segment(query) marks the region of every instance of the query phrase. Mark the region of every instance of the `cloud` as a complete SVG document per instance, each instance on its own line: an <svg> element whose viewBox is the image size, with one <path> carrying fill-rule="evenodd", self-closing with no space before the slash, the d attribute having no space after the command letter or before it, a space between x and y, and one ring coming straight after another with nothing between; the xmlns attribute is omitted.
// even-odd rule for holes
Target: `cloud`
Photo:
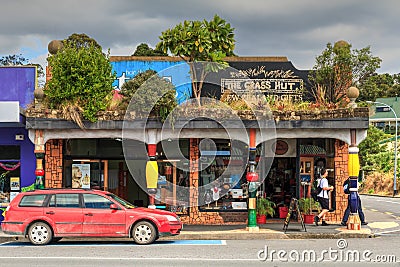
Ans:
<svg viewBox="0 0 400 267"><path fill-rule="evenodd" d="M397 13L400 8L400 2L387 0L375 1L351 0L353 1L339 0L332 1L308 0L297 1L293 0L254 0L250 1L228 0L206 0L198 1L176 0L167 1L157 0L116 0L111 2L104 0L71 0L67 1L53 0L18 0L2 5L1 25L8 25L0 28L0 55L5 55L19 53L32 45L39 55L44 55L43 49L47 49L47 44L54 39L64 39L73 33L85 33L96 40L105 50L110 48L112 55L129 55L133 53L137 45L144 42L154 47L161 32L185 20L209 20L216 14L225 19L235 28L236 45L235 54L246 56L286 56L300 69L311 69L316 56L320 54L328 42L333 43L341 39L348 40L357 50L370 45L374 56L380 56L383 60L381 72L400 73L397 61L400 56L398 28L400 17Z"/></svg>

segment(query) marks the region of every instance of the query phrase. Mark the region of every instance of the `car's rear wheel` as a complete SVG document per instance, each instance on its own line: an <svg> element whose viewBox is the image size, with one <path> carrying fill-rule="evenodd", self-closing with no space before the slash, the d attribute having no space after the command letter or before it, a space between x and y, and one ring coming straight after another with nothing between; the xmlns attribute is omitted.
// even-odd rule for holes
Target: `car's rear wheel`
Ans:
<svg viewBox="0 0 400 267"><path fill-rule="evenodd" d="M155 227L152 223L145 221L141 221L137 223L136 223L133 228L132 230L132 234L134 242L141 245L150 244L154 242L157 236L157 231Z"/></svg>
<svg viewBox="0 0 400 267"><path fill-rule="evenodd" d="M47 223L43 222L35 222L29 227L28 232L28 238L31 243L35 245L45 245L51 242L53 238L53 233L51 228Z"/></svg>

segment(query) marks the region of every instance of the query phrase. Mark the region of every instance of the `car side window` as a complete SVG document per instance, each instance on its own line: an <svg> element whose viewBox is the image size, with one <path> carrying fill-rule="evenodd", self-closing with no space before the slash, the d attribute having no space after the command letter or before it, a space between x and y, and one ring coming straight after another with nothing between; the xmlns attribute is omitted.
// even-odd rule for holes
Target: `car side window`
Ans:
<svg viewBox="0 0 400 267"><path fill-rule="evenodd" d="M102 196L94 194L83 194L84 203L84 207L86 208L103 209L110 209L110 205L114 203L113 202L106 198Z"/></svg>
<svg viewBox="0 0 400 267"><path fill-rule="evenodd" d="M20 207L42 207L46 196L45 194L42 194L38 195L27 195L22 198L19 204Z"/></svg>
<svg viewBox="0 0 400 267"><path fill-rule="evenodd" d="M79 194L53 194L49 202L49 207L57 207L74 208L78 208L80 207L79 200Z"/></svg>

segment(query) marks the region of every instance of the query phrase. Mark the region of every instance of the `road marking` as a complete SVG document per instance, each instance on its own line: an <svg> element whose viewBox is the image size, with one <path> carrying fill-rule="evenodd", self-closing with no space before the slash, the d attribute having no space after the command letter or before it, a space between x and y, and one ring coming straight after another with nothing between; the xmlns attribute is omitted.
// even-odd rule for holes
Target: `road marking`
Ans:
<svg viewBox="0 0 400 267"><path fill-rule="evenodd" d="M384 212L385 214L392 215L394 213L390 212Z"/></svg>
<svg viewBox="0 0 400 267"><path fill-rule="evenodd" d="M120 260L131 261L139 261L141 262L146 260L149 261L157 260L164 261L189 261L191 262L196 261L219 262L217 261L228 262L261 262L257 259L229 258L231 259L217 258L181 258L183 257L171 258L152 257L146 258L134 258L112 257L84 257L86 256L79 257L75 256L63 257L36 256L0 256L0 259L21 259L44 260L51 260L55 259L66 260L91 260L95 261L114 260L122 261Z"/></svg>
<svg viewBox="0 0 400 267"><path fill-rule="evenodd" d="M386 231L383 232L375 233L375 235L388 235L396 232L400 232L400 229L396 230Z"/></svg>
<svg viewBox="0 0 400 267"><path fill-rule="evenodd" d="M146 246L157 246L178 245L226 245L226 240L176 240L170 241L167 240L163 241L157 241L152 244ZM143 245L138 245L132 242L123 242L125 243L117 242L109 242L105 243L99 242L74 242L68 241L64 242L60 241L62 242L48 244L47 246L67 246L72 247L81 246L92 247L99 246L103 247L116 246L141 246ZM35 246L28 242L8 242L0 244L0 246L14 247L29 246Z"/></svg>
<svg viewBox="0 0 400 267"><path fill-rule="evenodd" d="M370 223L367 225L371 228L376 228L383 229L394 228L399 226L399 224L395 222L372 222L374 223Z"/></svg>
<svg viewBox="0 0 400 267"><path fill-rule="evenodd" d="M399 202L386 200L375 200L378 202L383 202L395 204L399 204Z"/></svg>
<svg viewBox="0 0 400 267"><path fill-rule="evenodd" d="M374 209L369 209L374 212L378 212L378 210Z"/></svg>

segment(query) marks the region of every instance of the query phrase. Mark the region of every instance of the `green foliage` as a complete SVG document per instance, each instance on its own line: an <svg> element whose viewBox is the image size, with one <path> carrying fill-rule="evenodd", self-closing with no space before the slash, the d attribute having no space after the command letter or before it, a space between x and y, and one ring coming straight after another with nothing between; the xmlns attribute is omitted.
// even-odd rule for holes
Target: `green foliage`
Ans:
<svg viewBox="0 0 400 267"><path fill-rule="evenodd" d="M314 94L319 101L323 101L324 103L338 103L343 102L346 97L346 91L351 86L361 87L369 78L375 74L376 70L380 67L381 58L372 56L369 46L359 50L355 49L351 50L351 45L343 41L339 41L333 47L331 43L328 43L326 48L321 55L317 56L315 65L309 75L309 79L311 83ZM325 93L323 99L319 98L321 92Z"/></svg>
<svg viewBox="0 0 400 267"><path fill-rule="evenodd" d="M385 145L380 144L380 141L391 136L386 134L382 131L374 126L370 125L367 133L367 137L358 145L359 149L360 164L363 170L387 170L388 166L390 166L390 157Z"/></svg>
<svg viewBox="0 0 400 267"><path fill-rule="evenodd" d="M143 73L140 73L131 80L123 84L120 94L124 96L122 103L122 105L126 107L132 99L132 101L129 108L135 111L149 113L160 118L164 122L168 115L177 105L175 94L176 92L173 84L159 76L158 76L156 72L152 70L148 70Z"/></svg>
<svg viewBox="0 0 400 267"><path fill-rule="evenodd" d="M374 189L369 189L368 192L368 194L374 194Z"/></svg>
<svg viewBox="0 0 400 267"><path fill-rule="evenodd" d="M160 50L150 48L148 45L149 44L142 43L141 44L137 46L135 52L131 55L134 56L168 56L168 54Z"/></svg>
<svg viewBox="0 0 400 267"><path fill-rule="evenodd" d="M78 49L85 48L94 47L101 50L102 48L97 42L96 40L83 33L79 34L75 33L71 35L66 39L64 41L64 45L72 47L76 47Z"/></svg>
<svg viewBox="0 0 400 267"><path fill-rule="evenodd" d="M29 64L29 60L22 56L22 54L17 55L15 54L13 55L2 56L0 59L0 66L13 66L24 65Z"/></svg>
<svg viewBox="0 0 400 267"><path fill-rule="evenodd" d="M400 91L399 76L398 74L391 75L391 74L386 73L384 74L376 74L370 77L364 82L359 86L360 94L358 101L374 101L378 98L391 97L398 95L400 95Z"/></svg>
<svg viewBox="0 0 400 267"><path fill-rule="evenodd" d="M320 204L312 198L311 197L309 198L300 198L298 202L299 207L300 211L304 214L312 214L313 210L319 210L320 208Z"/></svg>
<svg viewBox="0 0 400 267"><path fill-rule="evenodd" d="M276 204L268 198L258 198L257 201L256 206L256 210L258 215L267 215L274 216Z"/></svg>
<svg viewBox="0 0 400 267"><path fill-rule="evenodd" d="M227 56L232 56L235 44L233 29L226 21L215 15L211 21L185 21L175 26L174 28L165 30L160 37L160 41L157 45L156 49L167 53L169 50L174 56L179 56L184 60L189 63L191 71L193 92L200 106L200 101L202 86L202 82L210 71L215 72L222 68L227 67L227 63L223 59ZM214 62L219 64L204 65L190 64L196 62Z"/></svg>
<svg viewBox="0 0 400 267"><path fill-rule="evenodd" d="M48 58L49 64L52 74L52 78L47 84L44 92L51 108L60 108L66 105L82 108L83 112L83 117L93 122L98 120L96 116L98 111L105 110L111 100L113 91L112 84L115 78L108 56L103 54L100 48L94 45L86 46L76 46L76 43L66 43L63 49Z"/></svg>

